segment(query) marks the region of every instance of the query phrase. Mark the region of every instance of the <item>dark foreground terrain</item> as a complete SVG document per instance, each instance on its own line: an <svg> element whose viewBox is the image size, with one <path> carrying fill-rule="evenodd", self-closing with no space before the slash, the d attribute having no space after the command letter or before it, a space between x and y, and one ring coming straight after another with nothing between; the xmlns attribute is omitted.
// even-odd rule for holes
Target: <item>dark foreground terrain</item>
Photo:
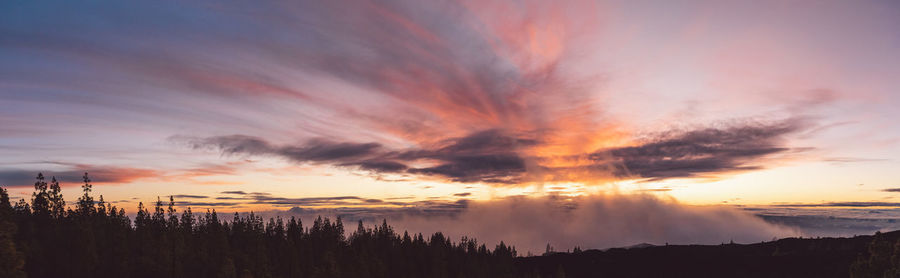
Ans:
<svg viewBox="0 0 900 278"><path fill-rule="evenodd" d="M0 278L117 277L265 278L270 277L620 277L900 277L900 231L851 238L787 239L748 245L729 244L715 245L652 246L640 248L578 251L571 253L548 253L541 256L519 257L515 248L501 243L492 247L468 238L453 241L439 233L426 236L396 231L386 223L370 228L359 222L353 232L346 232L341 219L318 218L307 227L298 219L263 219L259 216L234 214L228 221L213 211L195 214L189 209L177 211L171 197L167 203L158 200L151 210L140 204L133 220L121 209L91 196L90 180L85 173L82 196L72 205L67 205L55 180L46 181L39 174L31 201L20 200L13 204L4 190L0 187Z"/></svg>
<svg viewBox="0 0 900 278"><path fill-rule="evenodd" d="M769 242L745 245L735 244L709 245L675 245L625 249L611 249L606 251L592 250L576 253L557 253L541 256L517 258L516 262L519 269L535 268L542 277L559 277L553 276L563 272L566 277L900 277L900 240L900 230L871 236L861 236L850 238L790 238Z"/></svg>

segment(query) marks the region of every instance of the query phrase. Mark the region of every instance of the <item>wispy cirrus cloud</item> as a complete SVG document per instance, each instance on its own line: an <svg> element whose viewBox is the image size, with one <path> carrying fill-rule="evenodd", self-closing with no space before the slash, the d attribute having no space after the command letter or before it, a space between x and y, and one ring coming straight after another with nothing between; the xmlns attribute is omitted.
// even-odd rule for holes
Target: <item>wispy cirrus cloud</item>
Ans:
<svg viewBox="0 0 900 278"><path fill-rule="evenodd" d="M0 170L0 184L7 186L28 186L34 183L38 173L41 171L48 180L55 177L62 185L69 185L73 186L83 183L83 175L88 172L92 183L106 184L129 183L138 180L150 178L155 178L161 175L158 171L149 169L120 167L102 167L82 165L74 166L75 170L50 171L30 170L18 170L16 169Z"/></svg>
<svg viewBox="0 0 900 278"><path fill-rule="evenodd" d="M209 198L209 196L201 195L195 195L183 194L180 194L176 195L172 195L173 198L186 199L205 199Z"/></svg>
<svg viewBox="0 0 900 278"><path fill-rule="evenodd" d="M816 203L776 204L770 206L777 207L809 207L813 208L818 207L857 207L861 208L874 207L900 207L900 202L873 202L860 201L856 202L832 202Z"/></svg>
<svg viewBox="0 0 900 278"><path fill-rule="evenodd" d="M195 180L201 177L226 176L235 174L239 166L234 163L216 164L205 164L189 168L164 170L149 168L125 167L106 165L101 165L74 163L55 161L41 161L29 166L25 169L19 168L0 168L0 185L9 186L28 186L34 183L38 173L42 173L47 179L56 178L64 186L74 186L82 184L84 174L88 174L92 183L102 185L127 184L142 181L155 181L170 182L176 180L189 180L199 184L210 182Z"/></svg>

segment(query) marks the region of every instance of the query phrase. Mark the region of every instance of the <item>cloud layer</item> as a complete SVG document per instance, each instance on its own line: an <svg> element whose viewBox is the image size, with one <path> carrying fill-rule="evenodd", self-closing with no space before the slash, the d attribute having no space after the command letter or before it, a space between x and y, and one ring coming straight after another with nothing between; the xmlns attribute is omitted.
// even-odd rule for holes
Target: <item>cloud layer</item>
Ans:
<svg viewBox="0 0 900 278"><path fill-rule="evenodd" d="M427 233L440 231L454 238L464 236L475 237L482 242L493 244L502 240L517 247L523 253L528 251L540 254L548 242L558 250L565 250L579 246L583 248L604 248L628 246L640 243L663 244L715 244L732 241L740 243L749 243L770 240L774 237L797 236L799 232L791 228L768 223L760 218L735 208L716 206L707 207L682 205L671 199L663 199L649 195L596 195L570 198L556 196L536 198L518 197L482 202L469 202L465 206L455 208L451 214L444 210L437 213L426 213L410 210L367 211L313 210L293 209L286 215L299 215L308 220L318 214L342 215L347 223L356 219L362 219L369 223L377 223L384 216L396 229Z"/></svg>

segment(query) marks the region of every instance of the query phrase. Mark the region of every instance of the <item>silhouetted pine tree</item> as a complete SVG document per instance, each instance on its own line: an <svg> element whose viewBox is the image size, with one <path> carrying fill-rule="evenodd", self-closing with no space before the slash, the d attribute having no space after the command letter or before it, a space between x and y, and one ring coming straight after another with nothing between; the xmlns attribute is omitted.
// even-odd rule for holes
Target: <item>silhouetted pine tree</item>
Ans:
<svg viewBox="0 0 900 278"><path fill-rule="evenodd" d="M63 197L59 183L54 175L51 179L49 186L48 197L50 208L50 212L52 217L57 218L61 218L65 216L66 204Z"/></svg>
<svg viewBox="0 0 900 278"><path fill-rule="evenodd" d="M88 173L84 173L82 186L83 194L78 200L76 211L79 215L84 216L89 216L95 213L95 206L93 198L90 194L92 190L91 180L88 175Z"/></svg>
<svg viewBox="0 0 900 278"><path fill-rule="evenodd" d="M49 195L47 191L47 184L44 177L41 172L37 174L36 180L37 180L34 184L35 191L32 195L31 208L35 216L39 218L49 218L50 212L50 202Z"/></svg>

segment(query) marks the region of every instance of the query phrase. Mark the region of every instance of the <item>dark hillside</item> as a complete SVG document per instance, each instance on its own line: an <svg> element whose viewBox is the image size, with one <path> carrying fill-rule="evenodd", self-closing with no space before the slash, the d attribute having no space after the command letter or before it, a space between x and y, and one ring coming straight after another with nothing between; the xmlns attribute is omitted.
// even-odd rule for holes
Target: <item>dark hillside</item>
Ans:
<svg viewBox="0 0 900 278"><path fill-rule="evenodd" d="M870 246L876 236L860 236L852 238L830 238L808 239L790 238L769 242L745 245L737 244L707 245L674 245L627 249L616 248L605 251L589 250L578 253L557 253L543 256L520 258L517 262L520 269L532 268L545 277L553 277L562 270L567 277L849 277L851 268L860 256L868 259ZM894 243L900 238L900 230L876 235L881 241Z"/></svg>

